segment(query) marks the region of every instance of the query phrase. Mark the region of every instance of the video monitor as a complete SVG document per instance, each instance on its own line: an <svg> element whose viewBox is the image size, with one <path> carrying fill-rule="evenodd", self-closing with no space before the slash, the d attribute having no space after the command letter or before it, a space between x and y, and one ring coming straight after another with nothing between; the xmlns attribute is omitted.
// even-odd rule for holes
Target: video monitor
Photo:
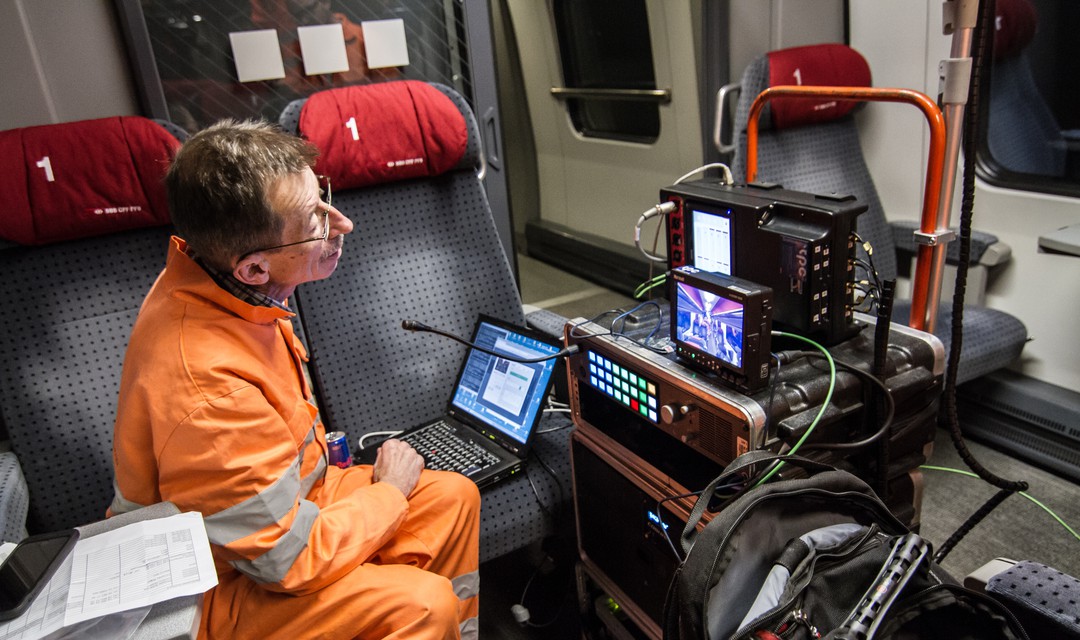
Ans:
<svg viewBox="0 0 1080 640"><path fill-rule="evenodd" d="M721 380L740 390L753 391L762 388L768 380L770 339L772 316L772 289L737 278L713 274L688 265L671 270L671 337L678 355L691 366L718 374Z"/></svg>

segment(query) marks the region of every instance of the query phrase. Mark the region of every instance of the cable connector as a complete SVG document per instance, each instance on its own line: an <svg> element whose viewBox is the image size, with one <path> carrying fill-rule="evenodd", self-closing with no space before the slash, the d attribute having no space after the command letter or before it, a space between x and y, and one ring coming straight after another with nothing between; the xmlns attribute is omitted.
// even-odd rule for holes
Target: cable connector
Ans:
<svg viewBox="0 0 1080 640"><path fill-rule="evenodd" d="M530 617L530 613L527 608L520 604L514 604L511 608L511 612L516 622L521 626L525 626L529 623Z"/></svg>
<svg viewBox="0 0 1080 640"><path fill-rule="evenodd" d="M670 214L677 208L677 204L671 200L667 202L660 203L642 213L635 225L634 232L634 241L635 245L643 255L651 261L660 262L667 262L667 258L653 255L649 253L641 246L640 241L641 228L645 221L657 216L666 215Z"/></svg>

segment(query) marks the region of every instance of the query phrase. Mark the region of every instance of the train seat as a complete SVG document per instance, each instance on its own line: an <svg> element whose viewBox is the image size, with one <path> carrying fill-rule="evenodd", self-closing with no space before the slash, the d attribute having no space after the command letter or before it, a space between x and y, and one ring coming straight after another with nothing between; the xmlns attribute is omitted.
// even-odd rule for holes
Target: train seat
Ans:
<svg viewBox="0 0 1080 640"><path fill-rule="evenodd" d="M0 258L7 299L18 306L17 317L0 334L0 421L29 489L27 528L33 534L86 524L103 518L113 495L112 433L125 346L141 302L164 265L170 229L162 177L173 152L178 148L181 130L138 117L119 117L0 131Z"/></svg>
<svg viewBox="0 0 1080 640"><path fill-rule="evenodd" d="M1079 132L1075 130L1063 131L1037 84L1027 52L1037 30L1037 12L1030 0L998 0L995 5L996 19L993 50L993 67L991 72L986 140L992 158L1007 171L1062 178L1077 162Z"/></svg>
<svg viewBox="0 0 1080 640"><path fill-rule="evenodd" d="M11 449L0 455L0 534L6 542L16 542L29 535L77 526L85 538L137 521L168 516L179 512L174 504L162 502L104 521L113 493L112 434L126 343L143 298L164 266L171 228L161 177L185 133L173 124L136 117L118 117L0 131L0 266L11 317L0 337L0 436ZM155 604L138 625L134 637L144 640L189 638L199 623L201 593ZM66 628L67 638L84 633L110 635L119 619L110 616ZM130 625L134 619L120 616L120 625Z"/></svg>
<svg viewBox="0 0 1080 640"><path fill-rule="evenodd" d="M799 100L805 106L776 112L774 99L762 112L759 122L757 181L782 184L786 189L822 194L835 193L852 194L870 208L857 219L858 233L873 246L873 262L882 280L897 278L899 249L914 254L913 232L918 228L915 221L888 222L863 155L853 114L848 109L815 110L813 100ZM824 44L773 51L754 60L744 72L732 131L738 136L732 167L735 176L746 176L746 125L751 104L758 95L770 86L792 84L840 86L869 86L870 68L858 52L842 44ZM964 305L964 333L957 383L965 382L1010 364L1018 357L1029 335L1020 320L1006 313L974 304L969 298ZM971 261L997 265L1009 255L991 234L973 232ZM951 340L952 300L943 294L935 331L948 353ZM910 300L896 300L893 320L907 323L910 311ZM949 245L947 261L957 263L959 254L959 241ZM793 78L792 69L800 71L799 83ZM860 246L858 255L866 262L866 253ZM867 273L859 270L860 279Z"/></svg>
<svg viewBox="0 0 1080 640"><path fill-rule="evenodd" d="M356 224L333 277L301 285L293 297L309 348L311 373L326 428L345 432L353 448L363 434L406 428L442 414L463 354L463 347L444 338L402 330L402 320L411 319L468 337L480 312L522 325L526 321L510 263L501 245L478 171L482 159L476 119L461 95L447 86L414 81L396 81L326 90L289 104L280 116L281 127L313 142L321 151L315 172L330 176L334 205ZM568 505L570 484L568 442L569 422L562 414L547 414L526 471L482 492L481 560L489 560L542 539L555 531L556 514Z"/></svg>

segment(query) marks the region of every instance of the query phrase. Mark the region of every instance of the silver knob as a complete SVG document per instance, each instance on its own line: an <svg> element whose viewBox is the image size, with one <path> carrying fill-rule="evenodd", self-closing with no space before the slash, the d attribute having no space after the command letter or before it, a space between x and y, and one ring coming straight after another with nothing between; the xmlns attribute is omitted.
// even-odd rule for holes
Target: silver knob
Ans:
<svg viewBox="0 0 1080 640"><path fill-rule="evenodd" d="M672 424L683 418L695 408L693 405L686 405L674 403L661 406L660 414L662 421L666 424Z"/></svg>

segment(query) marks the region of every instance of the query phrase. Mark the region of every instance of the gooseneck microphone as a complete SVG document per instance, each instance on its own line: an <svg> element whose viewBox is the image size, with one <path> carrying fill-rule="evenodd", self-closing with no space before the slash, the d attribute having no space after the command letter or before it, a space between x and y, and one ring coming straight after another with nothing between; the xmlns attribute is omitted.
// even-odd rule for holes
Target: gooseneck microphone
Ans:
<svg viewBox="0 0 1080 640"><path fill-rule="evenodd" d="M401 325L402 329L410 331L430 332L441 336L446 337L484 353L515 362L526 364L532 364L574 354L579 350L577 345L565 348L556 353L542 357L530 359L524 359L505 353L497 352L464 339L456 335L427 325L411 319L403 319Z"/></svg>

